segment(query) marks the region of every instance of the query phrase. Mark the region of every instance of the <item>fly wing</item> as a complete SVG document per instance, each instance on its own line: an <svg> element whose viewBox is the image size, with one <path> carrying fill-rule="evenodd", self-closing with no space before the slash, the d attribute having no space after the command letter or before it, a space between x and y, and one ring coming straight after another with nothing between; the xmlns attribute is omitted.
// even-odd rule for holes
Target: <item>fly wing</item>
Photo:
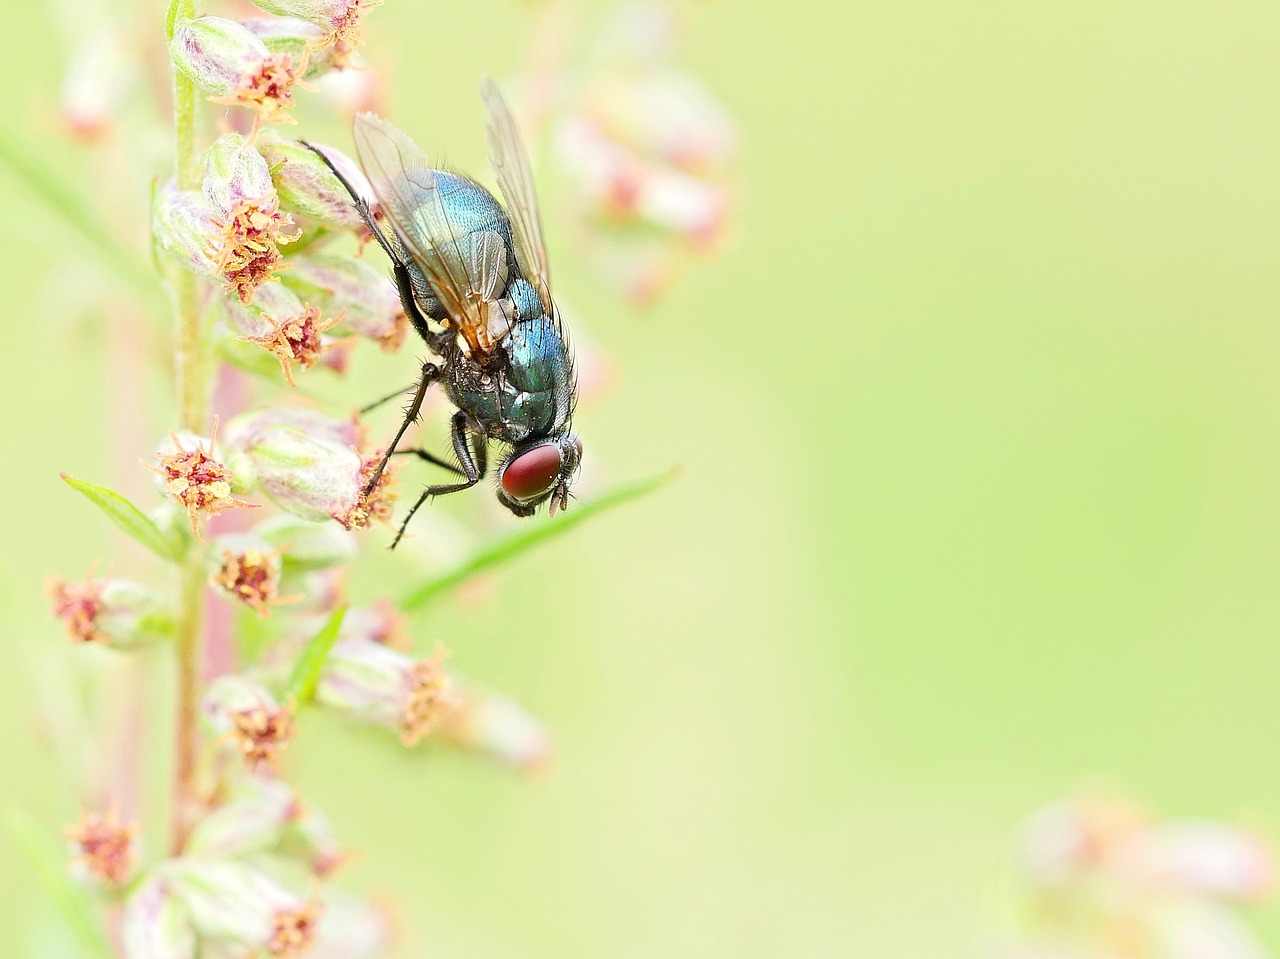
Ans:
<svg viewBox="0 0 1280 959"><path fill-rule="evenodd" d="M504 291L506 266L499 234L488 232L465 234L454 228L435 176L424 151L395 126L371 112L357 115L353 129L357 155L382 210L390 221L403 247L421 268L432 290L474 353L484 353L493 345L489 330L490 306Z"/></svg>
<svg viewBox="0 0 1280 959"><path fill-rule="evenodd" d="M514 118L500 90L487 76L481 83L481 92L489 114L487 133L490 161L507 206L512 227L517 261L527 280L535 287L547 315L554 315L550 292L549 271L538 206L527 154Z"/></svg>

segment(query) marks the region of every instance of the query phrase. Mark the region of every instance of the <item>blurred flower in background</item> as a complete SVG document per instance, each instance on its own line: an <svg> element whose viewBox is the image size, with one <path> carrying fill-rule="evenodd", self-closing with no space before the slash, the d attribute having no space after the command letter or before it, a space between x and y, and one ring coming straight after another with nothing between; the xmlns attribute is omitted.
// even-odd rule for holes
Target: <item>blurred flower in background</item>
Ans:
<svg viewBox="0 0 1280 959"><path fill-rule="evenodd" d="M1205 820L1158 820L1136 803L1112 796L1089 794L1057 802L1035 814L1024 829L1019 849L1019 931L1012 942L994 951L997 959L1257 959L1271 955L1235 907L1268 899L1275 889L1276 859L1266 840L1247 829Z"/></svg>

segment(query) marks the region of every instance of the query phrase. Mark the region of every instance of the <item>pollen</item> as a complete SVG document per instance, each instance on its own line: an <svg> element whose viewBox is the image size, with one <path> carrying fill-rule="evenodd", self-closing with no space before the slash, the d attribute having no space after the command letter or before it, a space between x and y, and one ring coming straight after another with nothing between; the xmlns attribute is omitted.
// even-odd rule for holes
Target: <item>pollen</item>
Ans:
<svg viewBox="0 0 1280 959"><path fill-rule="evenodd" d="M271 331L260 336L243 336L242 340L258 345L274 355L280 363L284 377L291 386L296 386L292 371L292 363L298 363L304 370L312 367L320 355L327 348L320 335L338 324L343 314L327 319L321 319L320 309L307 304L302 315L277 320L263 313L263 319L271 325Z"/></svg>
<svg viewBox="0 0 1280 959"><path fill-rule="evenodd" d="M275 767L280 752L294 737L296 730L291 709L287 707L273 708L258 706L233 713L234 728L231 733L247 765L253 768L260 766Z"/></svg>
<svg viewBox="0 0 1280 959"><path fill-rule="evenodd" d="M172 441L179 452L159 455L159 465L142 464L161 476L167 493L187 510L193 534L199 537L199 519L203 516L211 516L235 507L253 507L257 505L232 497L231 471L212 456L213 438L207 450L202 443L197 442L194 450L184 450L176 435L170 434ZM213 435L216 439L216 421Z"/></svg>
<svg viewBox="0 0 1280 959"><path fill-rule="evenodd" d="M277 565L273 561L279 553L266 553L257 549L248 549L241 554L225 549L221 566L212 578L212 582L253 609L264 618L268 615L269 606L293 601L296 597L281 599L278 594L279 577Z"/></svg>
<svg viewBox="0 0 1280 959"><path fill-rule="evenodd" d="M290 55L268 56L256 72L243 78L234 91L227 96L209 98L212 103L247 107L255 112L258 122L278 123L295 122L288 112L294 105L292 88L305 68L305 61L297 68L293 67Z"/></svg>
<svg viewBox="0 0 1280 959"><path fill-rule="evenodd" d="M290 229L291 223L279 210L279 199L273 196L263 200L242 202L223 220L214 219L214 225L220 233L211 240L211 254L227 291L236 293L242 303L249 304L257 287L273 278L275 273L283 267L280 245L292 242L301 236L301 229Z"/></svg>
<svg viewBox="0 0 1280 959"><path fill-rule="evenodd" d="M368 527L373 520L388 522L391 516L392 504L398 499L398 493L391 485L396 469L395 464L388 462L371 491L366 495L362 495L355 505L344 514L335 518L347 529L363 529ZM359 484L362 492L384 457L381 450L363 460L359 475Z"/></svg>
<svg viewBox="0 0 1280 959"><path fill-rule="evenodd" d="M102 607L102 582L94 580L73 584L57 578L50 578L45 590L53 602L52 610L55 617L62 621L71 639L78 643L105 642L107 638L96 628L96 621Z"/></svg>
<svg viewBox="0 0 1280 959"><path fill-rule="evenodd" d="M406 746L414 745L451 711L452 706L447 695L450 685L449 678L443 667L447 652L441 648L431 658L417 662L409 675L410 688L404 704L400 723L401 741Z"/></svg>
<svg viewBox="0 0 1280 959"><path fill-rule="evenodd" d="M118 824L114 813L105 816L88 812L82 815L81 824L66 828L65 835L73 847L73 862L85 866L90 874L113 884L123 883L128 877L133 864L134 827Z"/></svg>
<svg viewBox="0 0 1280 959"><path fill-rule="evenodd" d="M330 22L331 41L330 42L343 63L363 41L361 33L361 20L364 13L373 8L381 5L382 0L349 0L347 8Z"/></svg>
<svg viewBox="0 0 1280 959"><path fill-rule="evenodd" d="M316 900L308 900L299 907L279 910L273 918L273 930L267 949L270 956L280 959L295 959L307 953L315 941L318 921L322 910L322 904Z"/></svg>

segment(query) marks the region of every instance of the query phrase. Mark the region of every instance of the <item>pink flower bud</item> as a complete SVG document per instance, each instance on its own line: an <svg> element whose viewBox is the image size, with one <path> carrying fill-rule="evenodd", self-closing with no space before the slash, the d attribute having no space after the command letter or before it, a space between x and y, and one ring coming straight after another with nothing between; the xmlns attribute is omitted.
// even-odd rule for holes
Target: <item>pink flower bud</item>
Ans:
<svg viewBox="0 0 1280 959"><path fill-rule="evenodd" d="M215 16L177 22L170 45L170 55L176 67L209 94L214 102L249 107L262 121L283 122L289 119L288 112L293 106L292 87L306 67L306 51L298 60L288 53L272 53L263 42L243 25L235 21Z"/></svg>
<svg viewBox="0 0 1280 959"><path fill-rule="evenodd" d="M441 723L439 734L441 738L461 746L482 752L522 772L532 771L545 763L551 752L550 737L544 725L516 702L504 696L484 692L458 681L456 675L450 694L450 708Z"/></svg>
<svg viewBox="0 0 1280 959"><path fill-rule="evenodd" d="M332 46L326 46L325 32L317 26L299 19L287 17L254 17L240 20L241 25L261 41L270 53L276 56L287 56L295 71L305 63L305 72L301 75L301 80L312 80L344 65L344 58L339 57Z"/></svg>
<svg viewBox="0 0 1280 959"><path fill-rule="evenodd" d="M361 43L360 20L365 11L381 4L382 0L254 0L255 5L268 12L281 16L297 18L319 26L325 33L329 42L347 51Z"/></svg>
<svg viewBox="0 0 1280 959"><path fill-rule="evenodd" d="M217 140L207 153L202 188L212 213L211 217L216 233L210 244L216 275L220 276L227 291L236 293L244 304L251 302L258 286L272 279L283 263L279 247L297 239L301 234L279 210L279 202L265 159L238 134L227 134Z"/></svg>
<svg viewBox="0 0 1280 959"><path fill-rule="evenodd" d="M152 233L155 246L179 262L184 268L201 276L212 278L218 276L216 245L222 232L213 219L213 212L203 194L195 191L180 191L171 183L160 189L157 194L152 216Z"/></svg>
<svg viewBox="0 0 1280 959"><path fill-rule="evenodd" d="M324 814L309 802L300 811L283 832L278 850L280 855L298 860L316 877L325 879L349 859L349 853L338 841L331 822Z"/></svg>
<svg viewBox="0 0 1280 959"><path fill-rule="evenodd" d="M228 941L255 953L264 952L277 959L294 959L305 954L314 941L322 907L319 900L298 895L263 872L243 862L201 857L184 857L166 862L159 870L188 910L193 926L202 937Z"/></svg>
<svg viewBox="0 0 1280 959"><path fill-rule="evenodd" d="M96 642L122 649L132 649L172 639L175 625L171 607L160 595L144 585L124 579L111 577L76 583L51 578L47 590L53 602L53 613L64 625L71 639L76 642Z"/></svg>
<svg viewBox="0 0 1280 959"><path fill-rule="evenodd" d="M294 738L295 730L291 708L280 706L268 690L252 680L237 675L227 675L214 680L207 689L201 703L202 720L207 729L233 743L250 768L275 765L279 752Z"/></svg>
<svg viewBox="0 0 1280 959"><path fill-rule="evenodd" d="M347 715L357 721L397 729L405 746L413 745L437 723L448 708L449 679L443 668L443 653L416 662L402 653L377 643L358 640L339 641L332 649L315 694L318 701Z"/></svg>
<svg viewBox="0 0 1280 959"><path fill-rule="evenodd" d="M291 788L278 780L262 777L251 777L237 796L206 815L194 827L184 847L187 854L201 857L224 858L240 857L274 848L285 834L286 828L303 814L303 803Z"/></svg>
<svg viewBox="0 0 1280 959"><path fill-rule="evenodd" d="M329 313L342 315L342 325L379 343L386 352L393 352L401 345L408 328L408 321L395 286L385 274L364 261L324 254L312 253L298 258L285 278L286 284L310 302L317 303Z"/></svg>
<svg viewBox="0 0 1280 959"><path fill-rule="evenodd" d="M389 469L367 498L362 494L380 455L362 459L340 424L302 411L269 411L236 418L234 442L239 453L247 459L261 489L278 507L304 519L319 522L332 517L349 529L366 527L372 518L387 519L395 494L389 487Z"/></svg>
<svg viewBox="0 0 1280 959"><path fill-rule="evenodd" d="M137 887L126 903L121 929L121 936L125 959L194 959L196 946L194 929L187 910L164 879L154 875Z"/></svg>
<svg viewBox="0 0 1280 959"><path fill-rule="evenodd" d="M311 217L331 226L363 233L366 228L348 193L336 176L314 152L298 141L267 141L260 144L261 154L267 163L282 206L287 211ZM357 165L338 150L324 146L325 154L362 195L372 195L372 189Z"/></svg>

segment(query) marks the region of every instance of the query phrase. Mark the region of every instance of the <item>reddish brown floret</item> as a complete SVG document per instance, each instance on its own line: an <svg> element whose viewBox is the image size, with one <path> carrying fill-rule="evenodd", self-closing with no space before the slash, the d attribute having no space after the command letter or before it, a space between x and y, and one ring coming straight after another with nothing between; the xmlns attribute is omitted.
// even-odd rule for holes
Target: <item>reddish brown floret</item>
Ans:
<svg viewBox="0 0 1280 959"><path fill-rule="evenodd" d="M91 579L83 583L70 583L57 578L50 578L46 590L53 602L52 610L55 617L62 621L71 639L75 642L106 642L106 637L96 629L96 619L102 608L101 600L103 588L101 581Z"/></svg>
<svg viewBox="0 0 1280 959"><path fill-rule="evenodd" d="M294 105L291 89L305 70L305 61L296 68L292 65L290 55L269 56L256 73L243 78L239 86L228 96L210 97L210 101L214 103L247 107L255 112L259 122L265 121L271 123L294 122L288 112Z"/></svg>
<svg viewBox="0 0 1280 959"><path fill-rule="evenodd" d="M65 834L75 847L74 860L84 865L92 875L114 884L122 883L128 878L133 862L133 846L134 828L117 823L114 814L103 816L93 813L84 813L80 825L66 828Z"/></svg>
<svg viewBox="0 0 1280 959"><path fill-rule="evenodd" d="M374 487L367 496L362 496L356 504L344 514L335 517L346 529L360 529L367 528L372 520L387 522L390 518L393 504L398 497L398 493L390 487L396 468L394 463L388 463ZM379 451L370 457L363 460L359 476L359 484L362 491L372 477L376 468L383 458L383 452Z"/></svg>
<svg viewBox="0 0 1280 959"><path fill-rule="evenodd" d="M292 373L292 364L296 362L305 369L310 368L326 348L320 335L335 326L340 321L341 315L322 321L319 308L306 304L302 315L278 320L263 313L262 318L272 326L271 331L260 336L243 336L242 340L261 346L277 358L285 378L290 385L296 386Z"/></svg>
<svg viewBox="0 0 1280 959"><path fill-rule="evenodd" d="M316 900L308 900L296 909L282 910L275 915L273 932L267 948L270 955L282 959L295 959L304 955L313 946L316 936L317 925L322 909L322 904Z"/></svg>
<svg viewBox="0 0 1280 959"><path fill-rule="evenodd" d="M268 554L256 549L249 549L240 554L225 549L222 565L212 579L213 583L249 606L264 617L268 614L269 606L294 601L296 597L280 598L278 594L279 577L278 566L272 561L277 554Z"/></svg>
<svg viewBox="0 0 1280 959"><path fill-rule="evenodd" d="M221 234L212 240L212 256L227 291L236 293L242 303L249 304L257 287L273 278L275 273L283 267L279 245L295 241L301 234L301 229L289 230L290 222L279 211L279 199L272 195L269 199L240 203L225 220L214 219L214 224Z"/></svg>
<svg viewBox="0 0 1280 959"><path fill-rule="evenodd" d="M255 767L262 765L273 767L277 761L279 753L294 737L296 730L291 709L284 707L272 709L261 706L235 712L232 717L236 725L232 734L248 766Z"/></svg>
<svg viewBox="0 0 1280 959"><path fill-rule="evenodd" d="M207 451L198 441L194 450L184 450L176 435L171 434L171 439L179 452L159 455L159 465L142 464L162 477L166 492L187 510L193 533L199 538L198 520L202 516L211 516L235 507L253 507L257 505L232 497L231 492L232 471L212 457L212 438Z"/></svg>

